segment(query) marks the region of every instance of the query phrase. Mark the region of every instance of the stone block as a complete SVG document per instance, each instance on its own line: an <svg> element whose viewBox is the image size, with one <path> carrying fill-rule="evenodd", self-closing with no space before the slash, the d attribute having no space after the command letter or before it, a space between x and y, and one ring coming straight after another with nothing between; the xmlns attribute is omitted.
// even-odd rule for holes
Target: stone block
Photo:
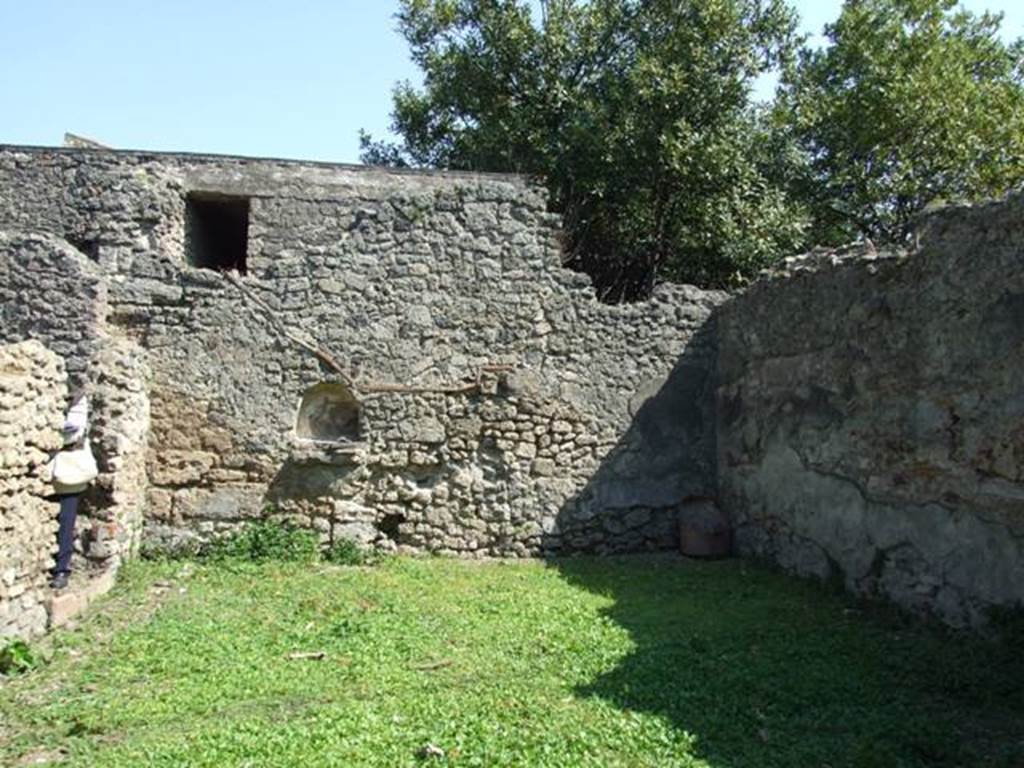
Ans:
<svg viewBox="0 0 1024 768"><path fill-rule="evenodd" d="M90 604L113 588L115 581L115 575L112 570L95 576L74 575L69 589L53 596L49 600L46 611L49 617L49 629L65 626L69 621L83 613Z"/></svg>

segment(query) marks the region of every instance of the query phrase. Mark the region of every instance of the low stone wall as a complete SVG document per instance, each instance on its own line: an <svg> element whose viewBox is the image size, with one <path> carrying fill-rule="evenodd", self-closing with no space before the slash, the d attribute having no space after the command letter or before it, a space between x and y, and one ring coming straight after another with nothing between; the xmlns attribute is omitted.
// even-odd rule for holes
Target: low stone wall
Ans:
<svg viewBox="0 0 1024 768"><path fill-rule="evenodd" d="M46 630L49 571L53 565L57 526L56 505L43 497L51 490L41 473L52 452L60 447L60 426L63 420L66 392L65 373L61 359L37 341L0 346L0 527L0 638L14 637L29 638Z"/></svg>
<svg viewBox="0 0 1024 768"><path fill-rule="evenodd" d="M769 558L798 573L838 578L856 593L882 595L910 608L933 612L954 625L983 621L988 607L1018 605L1024 597L1024 197L998 204L943 211L921 224L919 248L911 254L864 251L815 255L791 262L721 308L718 407L721 501L735 522L740 552Z"/></svg>

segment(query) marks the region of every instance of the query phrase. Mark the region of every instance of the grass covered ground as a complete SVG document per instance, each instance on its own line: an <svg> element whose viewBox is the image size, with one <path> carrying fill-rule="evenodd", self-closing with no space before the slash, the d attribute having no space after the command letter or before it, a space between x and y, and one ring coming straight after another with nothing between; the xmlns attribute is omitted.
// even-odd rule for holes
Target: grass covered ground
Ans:
<svg viewBox="0 0 1024 768"><path fill-rule="evenodd" d="M75 630L56 633L34 649L49 659L29 674L0 680L0 765L33 764L50 759L77 766L713 766L720 768L779 766L1024 766L1024 652L1012 645L965 639L863 610L819 586L793 580L740 562L695 563L673 558L576 559L557 563L469 563L436 559L395 559L370 568L278 563L139 563L128 568L118 589Z"/></svg>

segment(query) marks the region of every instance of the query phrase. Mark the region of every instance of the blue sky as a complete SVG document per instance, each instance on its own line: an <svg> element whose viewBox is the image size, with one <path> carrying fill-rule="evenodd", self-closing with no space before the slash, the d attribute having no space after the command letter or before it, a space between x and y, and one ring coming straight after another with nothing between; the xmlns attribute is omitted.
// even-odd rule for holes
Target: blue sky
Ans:
<svg viewBox="0 0 1024 768"><path fill-rule="evenodd" d="M0 143L56 145L69 130L120 148L189 151L356 162L358 158L358 130L362 127L379 136L387 133L391 86L398 80L418 78L403 40L395 33L396 0L227 0L0 0ZM1005 12L1004 33L1009 38L1024 35L1024 4L1017 0L969 0L963 4L976 12L987 8ZM823 24L837 16L840 0L800 0L796 3L807 33L819 33Z"/></svg>

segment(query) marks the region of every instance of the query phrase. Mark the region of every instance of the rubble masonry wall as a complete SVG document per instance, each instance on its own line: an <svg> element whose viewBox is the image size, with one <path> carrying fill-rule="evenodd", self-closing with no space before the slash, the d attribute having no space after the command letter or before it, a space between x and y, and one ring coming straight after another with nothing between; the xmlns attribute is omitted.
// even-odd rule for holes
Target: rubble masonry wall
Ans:
<svg viewBox="0 0 1024 768"><path fill-rule="evenodd" d="M345 536L382 547L467 554L522 555L559 551L616 551L671 547L675 540L675 512L681 500L714 494L713 335L708 327L711 310L725 296L685 287L664 287L647 303L612 308L597 301L586 277L561 269L558 220L546 211L543 193L519 177L407 172L272 161L126 153L8 148L0 151L0 229L19 242L47 237L56 273L68 247L79 251L78 270L101 275L102 300L95 302L100 350L108 337L134 343L149 374L139 393L147 402L145 537L156 546L184 547L265 513L266 507L321 532L325 542ZM249 205L246 273L237 277L195 266L189 240L189 196L245 198ZM355 440L315 444L296 435L297 412L306 392L322 383L346 384L359 406L359 435ZM56 339L61 334L31 322L6 333ZM17 273L26 258L23 244L6 252L7 269ZM90 382L106 376L106 365L91 366ZM135 534L114 530L128 542Z"/></svg>
<svg viewBox="0 0 1024 768"><path fill-rule="evenodd" d="M47 625L48 580L55 550L57 523L56 504L44 497L52 491L43 473L50 456L60 447L60 426L63 420L66 391L66 376L61 358L34 340L15 344L0 345L0 509L0 641L12 637L27 638L43 633Z"/></svg>

